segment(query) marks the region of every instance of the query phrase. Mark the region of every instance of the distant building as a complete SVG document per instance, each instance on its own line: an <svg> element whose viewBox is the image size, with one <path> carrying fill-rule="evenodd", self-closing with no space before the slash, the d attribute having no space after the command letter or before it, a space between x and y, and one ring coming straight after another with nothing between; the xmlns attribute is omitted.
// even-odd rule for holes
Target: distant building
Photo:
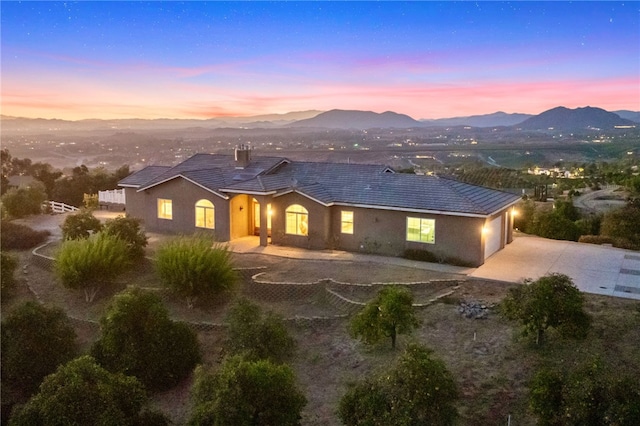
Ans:
<svg viewBox="0 0 640 426"><path fill-rule="evenodd" d="M259 235L259 245L275 244L315 249L332 249L400 256L408 249L426 250L441 258L455 258L472 265L480 265L488 257L512 241L513 207L520 199L518 195L438 177L397 173L387 166L346 163L310 162L292 161L282 157L256 156L247 147L238 147L233 155L197 154L173 167L149 166L123 179L118 185L125 188L127 213L144 220L145 226L150 231L173 233L209 232L219 241L229 241L251 235Z"/></svg>

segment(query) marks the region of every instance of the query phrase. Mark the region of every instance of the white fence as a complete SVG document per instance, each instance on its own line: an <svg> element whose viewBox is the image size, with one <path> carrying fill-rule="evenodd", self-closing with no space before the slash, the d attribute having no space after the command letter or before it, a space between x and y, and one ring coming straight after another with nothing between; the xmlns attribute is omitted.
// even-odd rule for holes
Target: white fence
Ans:
<svg viewBox="0 0 640 426"><path fill-rule="evenodd" d="M98 199L99 203L125 204L125 189L114 189L116 190L98 191Z"/></svg>
<svg viewBox="0 0 640 426"><path fill-rule="evenodd" d="M59 213L74 212L79 210L77 207L71 206L64 203L53 201L48 201L48 205L52 213Z"/></svg>

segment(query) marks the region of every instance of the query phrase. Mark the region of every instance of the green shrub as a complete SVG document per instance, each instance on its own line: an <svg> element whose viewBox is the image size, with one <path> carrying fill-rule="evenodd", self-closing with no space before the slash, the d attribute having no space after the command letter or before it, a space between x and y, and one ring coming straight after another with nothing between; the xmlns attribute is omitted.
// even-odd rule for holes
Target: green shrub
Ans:
<svg viewBox="0 0 640 426"><path fill-rule="evenodd" d="M405 249L403 257L407 259L426 262L437 263L439 260L437 256L430 252L426 250L416 249Z"/></svg>
<svg viewBox="0 0 640 426"><path fill-rule="evenodd" d="M16 259L12 256L4 252L0 252L0 257L1 261L0 266L0 270L1 296L3 300L8 297L14 289L16 284L15 271L18 265Z"/></svg>
<svg viewBox="0 0 640 426"><path fill-rule="evenodd" d="M27 226L8 221L3 221L0 225L1 230L0 235L0 244L2 250L24 250L33 248L43 243L52 234L47 230L36 231Z"/></svg>
<svg viewBox="0 0 640 426"><path fill-rule="evenodd" d="M281 363L291 358L294 352L296 342L289 334L281 317L272 313L263 314L258 306L245 299L240 299L230 310L227 321L229 325L228 330L229 337L226 346L231 354L240 354L251 360L266 359L276 363Z"/></svg>
<svg viewBox="0 0 640 426"><path fill-rule="evenodd" d="M100 232L102 229L102 225L99 219L95 218L90 210L86 209L82 209L78 213L68 216L61 227L64 240L73 240L83 238L87 238L91 235Z"/></svg>
<svg viewBox="0 0 640 426"><path fill-rule="evenodd" d="M163 284L167 287L186 299L189 307L193 307L196 302L212 298L227 290L231 289L236 279L236 275L231 263L230 254L227 247L219 243L215 243L205 236L193 236L191 237L179 237L167 243L159 248L156 257L156 270Z"/></svg>
<svg viewBox="0 0 640 426"><path fill-rule="evenodd" d="M458 397L458 392L454 378L442 361L433 357L430 350L418 345L410 345L395 367L377 376L367 378L351 387L339 402L338 415L344 424L350 426L362 425L379 426L424 425L454 425L458 416L455 404Z"/></svg>
<svg viewBox="0 0 640 426"><path fill-rule="evenodd" d="M48 308L35 302L27 302L12 310L2 323L1 332L1 368L3 387L3 401L10 395L14 398L14 402L25 402L37 389L44 377L54 372L58 366L67 362L77 355L78 351L75 332L64 311L59 308ZM11 391L5 393L7 389Z"/></svg>
<svg viewBox="0 0 640 426"><path fill-rule="evenodd" d="M614 245L615 240L613 238L605 236L595 235L583 235L579 238L578 242L582 243L595 244L599 245L606 244Z"/></svg>
<svg viewBox="0 0 640 426"><path fill-rule="evenodd" d="M46 195L43 183L37 182L27 187L11 188L1 197L3 207L10 216L14 218L20 218L25 216L38 214L42 213L42 204L46 199Z"/></svg>
<svg viewBox="0 0 640 426"><path fill-rule="evenodd" d="M144 250L147 244L147 237L145 233L141 228L141 221L142 220L128 216L119 216L114 219L107 220L104 226L103 230L106 234L115 236L124 241L125 241L129 250L131 257L135 259L140 259L144 257L145 252Z"/></svg>
<svg viewBox="0 0 640 426"><path fill-rule="evenodd" d="M88 356L83 356L64 365L44 380L38 394L16 412L10 422L11 426L66 425L141 425L151 420L158 426L168 423L161 414L149 415L145 407L149 401L142 386L135 378L119 374L112 374L96 364L94 359Z"/></svg>
<svg viewBox="0 0 640 426"><path fill-rule="evenodd" d="M57 255L55 266L56 274L64 286L71 289L82 289L85 294L85 300L90 303L101 289L105 289L112 285L116 277L126 271L131 264L129 250L125 242L115 236L99 233L86 239L68 240L63 243Z"/></svg>
<svg viewBox="0 0 640 426"><path fill-rule="evenodd" d="M100 365L113 372L119 372L134 376L150 390L164 390L174 386L187 376L201 359L199 346L196 334L184 323L172 321L166 308L157 295L134 288L116 295L100 320L102 335L100 339L94 343L91 352Z"/></svg>
<svg viewBox="0 0 640 426"><path fill-rule="evenodd" d="M196 369L194 386L192 390L194 410L188 425L210 425L225 426L246 425L269 426L267 425L294 426L300 425L301 411L307 400L297 387L294 372L290 366L275 364L267 360L249 361L237 355L226 359L217 373L213 375L200 366Z"/></svg>

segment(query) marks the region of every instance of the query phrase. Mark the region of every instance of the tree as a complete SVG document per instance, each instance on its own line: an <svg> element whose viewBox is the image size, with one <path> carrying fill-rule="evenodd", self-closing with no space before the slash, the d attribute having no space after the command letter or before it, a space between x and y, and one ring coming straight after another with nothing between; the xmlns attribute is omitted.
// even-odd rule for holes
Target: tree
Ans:
<svg viewBox="0 0 640 426"><path fill-rule="evenodd" d="M395 349L397 334L410 334L421 323L416 316L412 304L414 298L408 289L395 286L391 286L381 289L376 298L365 306L353 319L350 325L350 331L355 338L361 338L366 344L375 344L387 337L391 338L391 346Z"/></svg>
<svg viewBox="0 0 640 426"><path fill-rule="evenodd" d="M590 318L583 308L584 303L582 294L569 277L562 274L554 273L540 278L536 281L526 280L524 285L512 288L501 304L501 312L507 319L519 321L524 328L523 334L536 333L536 344L540 343L546 330L551 327L557 329L562 336L580 338L585 336L590 326Z"/></svg>
<svg viewBox="0 0 640 426"><path fill-rule="evenodd" d="M249 360L267 359L275 363L281 363L292 357L295 350L296 342L289 334L281 317L271 313L263 315L259 306L245 299L241 299L231 308L227 318L229 335L227 346L231 354L242 354Z"/></svg>
<svg viewBox="0 0 640 426"><path fill-rule="evenodd" d="M631 426L640 424L640 380L627 375L622 375L608 367L598 358L586 362L572 370L555 370L545 366L536 373L529 387L529 401L532 411L539 417L539 424L547 426L593 426L610 425Z"/></svg>
<svg viewBox="0 0 640 426"><path fill-rule="evenodd" d="M630 200L626 206L605 213L601 224L600 234L621 240L625 242L627 247L634 249L640 248L640 205Z"/></svg>
<svg viewBox="0 0 640 426"><path fill-rule="evenodd" d="M239 425L275 425L284 426L300 424L301 412L306 403L306 399L296 386L293 370L289 366L275 364L267 360L250 361L240 356L234 356L226 359L219 371L215 375L208 372L202 367L196 368L195 381L193 390L194 412L189 422L190 425L234 426Z"/></svg>
<svg viewBox="0 0 640 426"><path fill-rule="evenodd" d="M143 258L145 253L144 249L147 244L147 237L145 233L141 228L141 220L127 215L125 216L119 216L114 219L107 220L104 226L103 230L106 234L115 236L125 242L129 250L130 256L134 259L139 259Z"/></svg>
<svg viewBox="0 0 640 426"><path fill-rule="evenodd" d="M75 332L66 315L60 308L48 308L34 302L26 302L12 311L2 323L1 332L1 371L3 386L3 401L10 395L15 402L23 402L36 391L45 376L54 372L58 366L70 360L78 354L78 348ZM3 267L3 276L5 272Z"/></svg>
<svg viewBox="0 0 640 426"><path fill-rule="evenodd" d="M186 298L188 305L191 309L199 299L212 297L231 288L236 278L230 259L230 253L226 246L213 242L205 236L194 236L192 237L181 237L173 240L158 249L156 260L156 270L163 284L181 296Z"/></svg>
<svg viewBox="0 0 640 426"><path fill-rule="evenodd" d="M546 238L561 240L576 241L580 238L580 230L577 224L573 221L563 216L554 210L550 212L542 212L536 215L533 225L532 230L534 234Z"/></svg>
<svg viewBox="0 0 640 426"><path fill-rule="evenodd" d="M45 379L38 393L25 405L18 410L10 421L10 425L20 426L97 425L142 425L144 420L152 417L157 424L169 423L161 416L157 415L150 416L143 411L148 400L143 387L134 377L111 373L96 364L94 359L88 356L82 356L60 367L56 372Z"/></svg>
<svg viewBox="0 0 640 426"><path fill-rule="evenodd" d="M85 301L91 303L99 291L112 285L116 277L125 271L130 265L129 251L125 242L116 237L101 232L86 239L74 240L68 240L63 243L57 255L55 266L56 274L64 286L71 289L82 289L85 294Z"/></svg>
<svg viewBox="0 0 640 426"><path fill-rule="evenodd" d="M459 394L453 377L441 360L433 358L430 349L417 345L409 345L406 351L393 368L373 378L368 378L352 386L339 402L338 414L343 423L348 426L363 425L379 426L410 425L453 425L459 415L454 404Z"/></svg>
<svg viewBox="0 0 640 426"><path fill-rule="evenodd" d="M42 211L42 205L46 198L44 185L38 182L35 182L28 186L16 188L10 188L2 197L2 203L7 212L11 217L18 218L30 215L40 214Z"/></svg>
<svg viewBox="0 0 640 426"><path fill-rule="evenodd" d="M11 293L15 287L16 281L14 273L18 265L16 259L9 254L4 252L0 252L0 260L1 258L0 268L1 274L0 272L1 294L2 300L5 300Z"/></svg>
<svg viewBox="0 0 640 426"><path fill-rule="evenodd" d="M101 231L102 227L100 220L93 216L92 212L87 209L82 209L77 213L67 216L62 226L61 227L64 240L74 240L88 237Z"/></svg>
<svg viewBox="0 0 640 426"><path fill-rule="evenodd" d="M172 387L189 374L200 360L200 351L196 334L185 324L172 321L166 308L157 295L134 288L116 295L100 320L102 337L93 345L91 352L100 365L111 371L134 376L149 389L162 390Z"/></svg>

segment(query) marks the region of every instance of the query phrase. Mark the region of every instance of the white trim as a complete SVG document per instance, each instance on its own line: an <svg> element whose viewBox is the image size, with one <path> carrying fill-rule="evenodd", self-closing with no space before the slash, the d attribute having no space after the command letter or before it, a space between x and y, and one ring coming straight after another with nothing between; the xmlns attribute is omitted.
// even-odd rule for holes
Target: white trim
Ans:
<svg viewBox="0 0 640 426"><path fill-rule="evenodd" d="M309 196L309 195L295 189L288 190L288 191L276 194L273 198L274 198L291 193L296 193L301 195L313 201L326 207L329 207L334 205L334 203L325 203L313 197Z"/></svg>
<svg viewBox="0 0 640 426"><path fill-rule="evenodd" d="M208 188L193 180L188 178L181 174L172 177L156 183L152 185L138 189L136 192L141 192L167 182L168 182L177 178L182 178L195 185L205 190L226 200L227 200L231 197L226 196Z"/></svg>
<svg viewBox="0 0 640 426"><path fill-rule="evenodd" d="M130 188L138 188L142 185L125 184L118 184L118 186Z"/></svg>
<svg viewBox="0 0 640 426"><path fill-rule="evenodd" d="M220 189L220 191L236 194L258 195L272 195L277 193L277 191L270 191L266 192L252 191L241 190L231 189Z"/></svg>

